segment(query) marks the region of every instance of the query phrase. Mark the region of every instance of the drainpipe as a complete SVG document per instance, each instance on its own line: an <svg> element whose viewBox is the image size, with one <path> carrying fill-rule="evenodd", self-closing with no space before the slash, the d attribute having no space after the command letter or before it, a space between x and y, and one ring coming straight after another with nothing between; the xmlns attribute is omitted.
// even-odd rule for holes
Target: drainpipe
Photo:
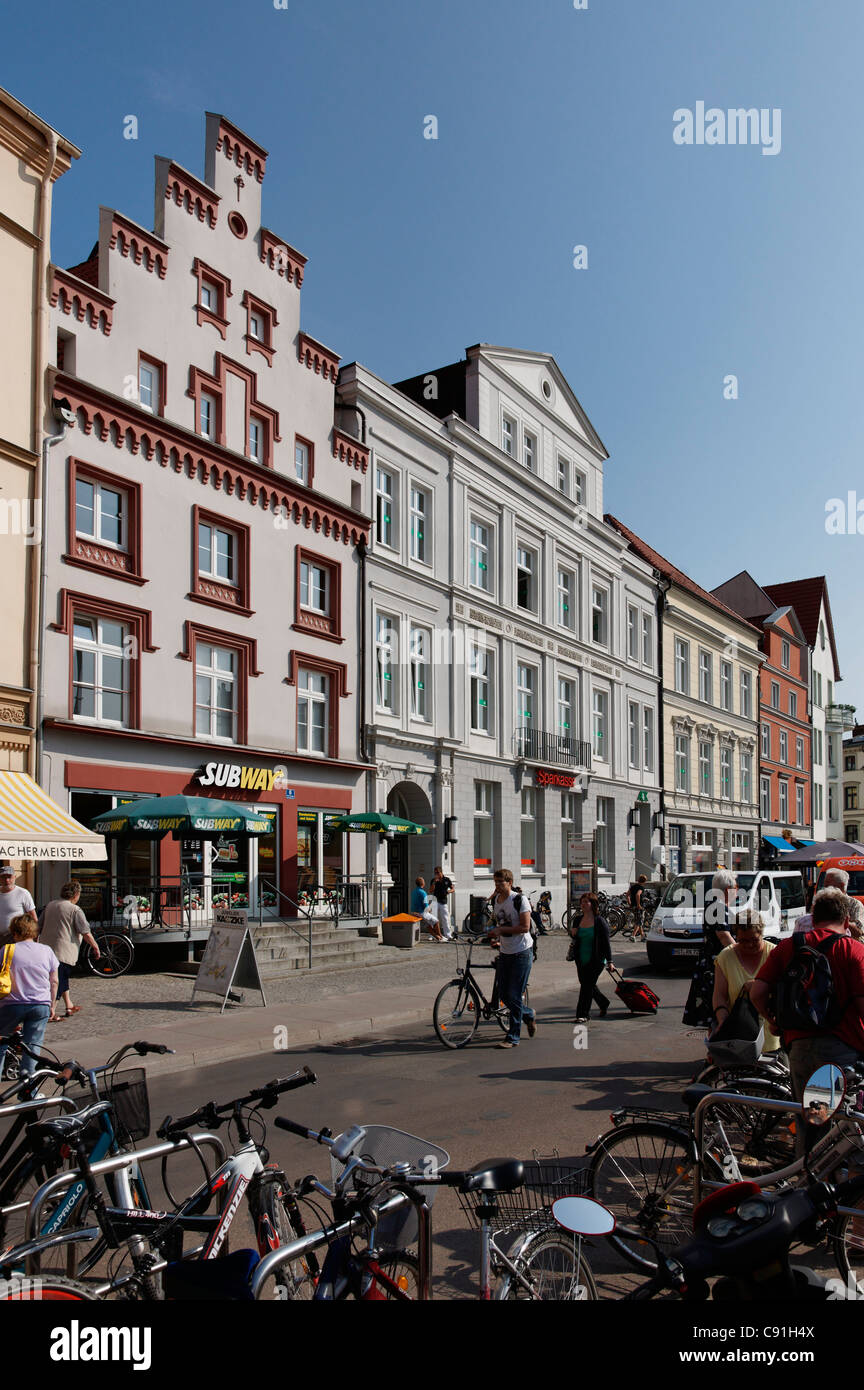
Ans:
<svg viewBox="0 0 864 1390"><path fill-rule="evenodd" d="M658 751L660 826L660 843L665 851L667 845L665 786L665 727L663 694L664 666L663 618L668 605L667 596L672 581L655 569L654 576L657 588L656 610L657 618L658 699ZM669 867L664 853L664 863L662 867L663 879L667 877Z"/></svg>
<svg viewBox="0 0 864 1390"><path fill-rule="evenodd" d="M38 595L35 686L37 694L36 703L36 767L35 780L42 785L44 751L43 715L44 709L44 633L46 609L46 561L45 530L47 519L47 473L49 450L54 444L64 441L68 427L64 424L60 433L44 438L40 459L40 548L38 574Z"/></svg>

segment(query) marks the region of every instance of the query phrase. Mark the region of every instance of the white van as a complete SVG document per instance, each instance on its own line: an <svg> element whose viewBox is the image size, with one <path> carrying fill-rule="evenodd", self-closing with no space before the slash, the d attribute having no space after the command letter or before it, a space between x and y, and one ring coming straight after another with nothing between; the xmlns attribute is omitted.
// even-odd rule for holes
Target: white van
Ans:
<svg viewBox="0 0 864 1390"><path fill-rule="evenodd" d="M649 964L666 970L676 964L694 966L702 945L705 902L714 900L708 896L712 891L713 873L681 874L669 882L653 915L646 940ZM737 873L738 895L731 905L731 911L755 910L761 913L765 922L765 939L776 942L793 933L795 922L805 911L804 881L799 871L761 871Z"/></svg>

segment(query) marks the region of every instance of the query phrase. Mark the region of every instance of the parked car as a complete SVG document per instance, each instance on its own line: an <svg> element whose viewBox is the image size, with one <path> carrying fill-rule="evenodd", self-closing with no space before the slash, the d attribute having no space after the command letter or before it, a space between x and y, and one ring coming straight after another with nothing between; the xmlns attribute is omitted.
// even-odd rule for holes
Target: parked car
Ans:
<svg viewBox="0 0 864 1390"><path fill-rule="evenodd" d="M678 875L669 883L652 918L645 944L650 964L661 969L694 964L702 946L704 909L707 896L712 890L713 872ZM765 918L765 940L779 941L792 933L795 922L805 911L804 881L799 871L760 871L737 872L738 898L734 905L735 911L758 910Z"/></svg>

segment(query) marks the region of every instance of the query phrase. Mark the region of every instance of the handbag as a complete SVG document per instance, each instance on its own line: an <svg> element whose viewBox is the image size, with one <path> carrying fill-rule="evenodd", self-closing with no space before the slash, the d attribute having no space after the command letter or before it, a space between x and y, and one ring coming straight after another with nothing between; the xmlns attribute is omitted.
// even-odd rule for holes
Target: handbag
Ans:
<svg viewBox="0 0 864 1390"><path fill-rule="evenodd" d="M7 945L3 948L2 959L0 962L0 999L10 995L12 988L11 964L15 948L14 943Z"/></svg>
<svg viewBox="0 0 864 1390"><path fill-rule="evenodd" d="M745 989L739 995L727 1016L708 1038L707 1047L714 1061L720 1066L748 1065L756 1062L762 1054L764 1043L764 1026L762 1018L751 1001Z"/></svg>

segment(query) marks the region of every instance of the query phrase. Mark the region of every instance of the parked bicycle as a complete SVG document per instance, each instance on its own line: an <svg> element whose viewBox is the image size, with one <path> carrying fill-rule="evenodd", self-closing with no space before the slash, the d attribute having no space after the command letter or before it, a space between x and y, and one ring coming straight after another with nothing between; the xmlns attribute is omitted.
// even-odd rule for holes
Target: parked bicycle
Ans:
<svg viewBox="0 0 864 1390"><path fill-rule="evenodd" d="M469 941L466 948L465 967L459 968L459 942L456 943L457 957L456 977L440 989L433 1006L433 1022L437 1036L446 1047L453 1049L463 1048L470 1042L481 1022L495 1022L505 1034L509 1027L510 1013L499 997L497 960L480 963L473 962L473 953L479 942ZM489 996L484 993L476 972L489 969L494 972ZM527 988L523 997L526 1005L529 997Z"/></svg>

